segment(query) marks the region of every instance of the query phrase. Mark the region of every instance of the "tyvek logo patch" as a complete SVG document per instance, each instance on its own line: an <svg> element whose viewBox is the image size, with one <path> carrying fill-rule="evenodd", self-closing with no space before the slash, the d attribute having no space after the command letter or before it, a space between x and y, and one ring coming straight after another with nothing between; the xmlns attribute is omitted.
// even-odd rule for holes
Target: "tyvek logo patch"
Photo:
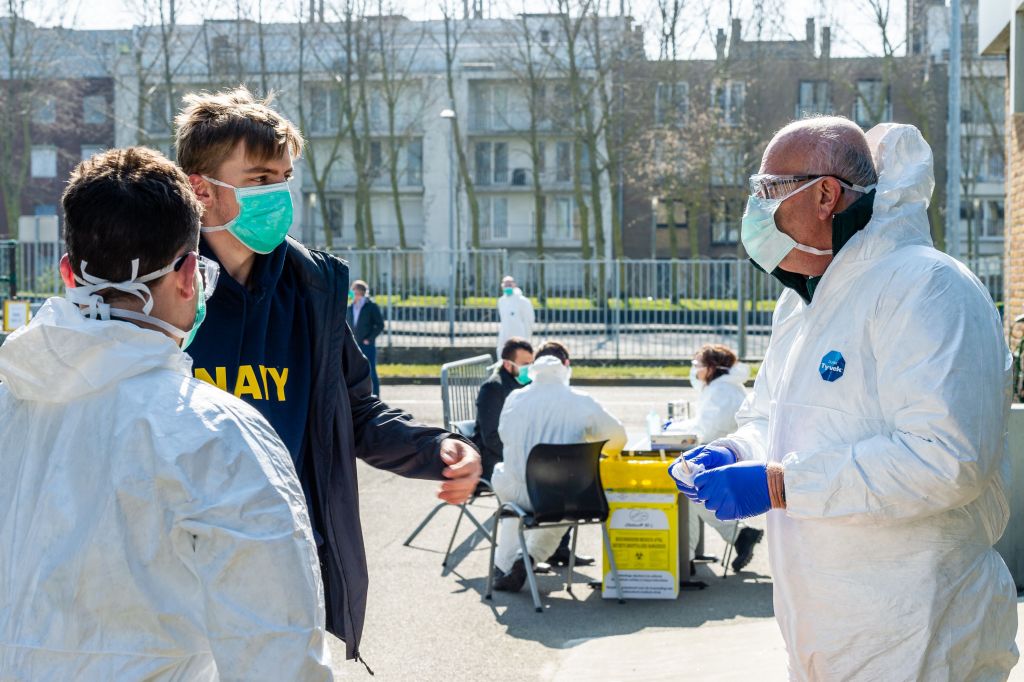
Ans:
<svg viewBox="0 0 1024 682"><path fill-rule="evenodd" d="M823 357L819 366L819 372L823 380L830 382L834 382L842 377L845 371L846 362L842 354L838 351L832 350Z"/></svg>

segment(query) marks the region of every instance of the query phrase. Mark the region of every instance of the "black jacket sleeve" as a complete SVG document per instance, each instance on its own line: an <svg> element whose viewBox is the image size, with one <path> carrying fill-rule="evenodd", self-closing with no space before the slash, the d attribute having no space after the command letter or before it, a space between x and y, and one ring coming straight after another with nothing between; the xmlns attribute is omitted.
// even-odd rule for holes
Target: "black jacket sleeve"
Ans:
<svg viewBox="0 0 1024 682"><path fill-rule="evenodd" d="M372 394L369 365L356 343L351 331L346 325L344 340L342 368L351 406L356 456L377 468L390 471L407 477L437 480L443 479L442 470L446 467L439 455L440 443L447 438L456 438L472 445L469 441L441 429L426 426L415 421L411 415L403 411L391 408Z"/></svg>
<svg viewBox="0 0 1024 682"><path fill-rule="evenodd" d="M500 460L503 455L503 445L498 433L499 418L505 401L504 391L499 383L488 381L481 386L476 400L477 414L477 431L478 439L482 447Z"/></svg>
<svg viewBox="0 0 1024 682"><path fill-rule="evenodd" d="M379 306L374 301L367 299L366 305L362 314L367 314L369 323L367 331L367 337L372 343L384 330L384 320Z"/></svg>

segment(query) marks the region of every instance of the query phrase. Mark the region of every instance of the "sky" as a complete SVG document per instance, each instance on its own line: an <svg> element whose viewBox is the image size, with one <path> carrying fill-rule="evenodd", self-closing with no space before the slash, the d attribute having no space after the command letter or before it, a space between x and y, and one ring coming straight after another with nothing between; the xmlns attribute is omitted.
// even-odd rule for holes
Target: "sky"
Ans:
<svg viewBox="0 0 1024 682"><path fill-rule="evenodd" d="M743 38L757 39L759 30L761 39L803 39L807 17L815 18L819 40L821 26L828 25L832 27L832 55L837 56L878 55L881 51L880 32L872 10L873 3L890 9L890 35L900 54L905 37L904 0L685 0L678 50L679 58L712 58L714 54L714 37L718 28L729 29L729 12L744 21ZM62 24L69 27L95 29L127 28L136 23L142 7L158 5L158 0L27 0L26 13L30 19L44 25ZM257 0L218 1L210 0L177 0L181 23L199 23L205 18L233 19L241 7L243 16L256 17ZM644 26L649 56L657 57L659 3L668 0L596 0L617 15L621 2L625 2L628 13ZM550 12L559 0L484 0L485 16L508 17L520 12ZM441 16L437 1L393 0L364 0L374 7L379 1L387 13L403 14L411 19L436 19ZM308 8L308 0L263 1L266 20L293 21L300 8ZM463 0L448 0L461 9ZM341 4L336 0L327 0L328 6Z"/></svg>

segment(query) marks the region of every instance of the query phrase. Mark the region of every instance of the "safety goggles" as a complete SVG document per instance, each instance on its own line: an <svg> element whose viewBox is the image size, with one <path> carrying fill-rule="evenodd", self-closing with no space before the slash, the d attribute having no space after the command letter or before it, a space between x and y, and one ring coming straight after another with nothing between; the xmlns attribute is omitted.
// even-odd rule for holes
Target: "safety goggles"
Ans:
<svg viewBox="0 0 1024 682"><path fill-rule="evenodd" d="M750 195L761 199L782 200L791 195L808 183L826 177L832 177L839 181L842 187L862 193L868 193L874 186L863 187L852 183L839 176L827 174L785 175L765 174L755 174L749 178Z"/></svg>
<svg viewBox="0 0 1024 682"><path fill-rule="evenodd" d="M215 291L216 285L219 279L220 267L218 263L206 257L196 254L197 260L197 269L202 280L203 284L203 291L205 300L209 300ZM196 252L187 252L179 257L173 264L173 270L176 272L180 270L189 255Z"/></svg>

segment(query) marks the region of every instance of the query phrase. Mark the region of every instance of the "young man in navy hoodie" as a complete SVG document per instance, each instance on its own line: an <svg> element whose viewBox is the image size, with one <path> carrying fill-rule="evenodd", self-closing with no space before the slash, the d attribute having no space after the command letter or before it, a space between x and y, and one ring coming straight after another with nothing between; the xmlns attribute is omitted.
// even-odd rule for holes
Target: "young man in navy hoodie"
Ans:
<svg viewBox="0 0 1024 682"><path fill-rule="evenodd" d="M370 367L345 320L349 275L346 263L328 254L310 250L286 236L294 215L290 189L293 161L301 152L302 138L295 126L242 88L225 93L190 95L176 121L176 156L204 210L200 252L221 264L221 278L215 295L209 300L207 320L189 348L195 375L250 403L266 417L287 446L304 489L322 569L328 630L345 641L347 658L361 659L358 648L364 620L368 578L360 523L355 459L407 477L444 480L438 497L456 505L466 500L475 489L481 473L480 457L470 443L442 430L418 424L409 414L389 407L372 394Z"/></svg>

